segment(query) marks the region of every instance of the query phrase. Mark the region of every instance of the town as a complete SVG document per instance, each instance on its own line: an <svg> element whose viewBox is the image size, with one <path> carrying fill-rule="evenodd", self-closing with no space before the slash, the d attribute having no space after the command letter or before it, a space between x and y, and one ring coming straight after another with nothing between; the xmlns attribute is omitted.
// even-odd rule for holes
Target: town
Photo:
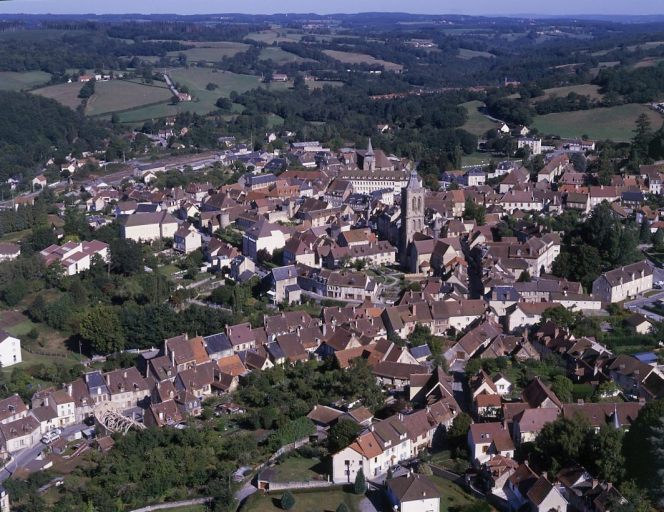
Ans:
<svg viewBox="0 0 664 512"><path fill-rule="evenodd" d="M341 511L462 512L610 512L659 510L664 504L664 139L660 101L652 101L629 120L630 139L616 141L548 132L519 112L530 88L504 77L494 85L402 90L395 84L410 72L377 60L348 82L380 83L399 92L365 88L367 109L354 137L316 124L292 128L290 95L333 98L337 87L315 90L315 79L295 71L261 73L261 84L284 84L284 90L250 89L218 109L253 119L250 130L218 113L209 118L182 111L131 125L83 113L101 101L94 88L133 78L118 72L72 72L47 87L78 86L85 104L76 112L34 92L7 92L6 104L49 113L78 134L40 147L38 157L20 172L7 172L0 190L0 512L86 512L332 510ZM174 106L201 102L171 72L148 71L143 86L168 89ZM415 31L398 44L416 52L435 52L440 42ZM163 25L147 23L138 42L146 52L161 44ZM275 101L285 123L282 127L255 122ZM426 133L446 124L447 147L444 151ZM538 112L557 102L554 95L527 105ZM319 71L299 48L288 46L312 72ZM111 21L111 30L134 32L135 24ZM301 24L302 38L313 37L321 27ZM415 132L407 111L401 102L419 110ZM476 136L465 130L471 116L482 128ZM480 102L482 106L459 113L458 102ZM611 84L603 84L604 102L611 98ZM222 30L250 30L239 23Z"/></svg>

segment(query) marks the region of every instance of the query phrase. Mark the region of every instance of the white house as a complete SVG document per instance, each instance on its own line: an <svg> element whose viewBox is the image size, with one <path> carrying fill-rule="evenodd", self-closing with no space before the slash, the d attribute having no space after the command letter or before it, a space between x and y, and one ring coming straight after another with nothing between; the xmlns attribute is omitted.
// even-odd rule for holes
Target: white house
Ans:
<svg viewBox="0 0 664 512"><path fill-rule="evenodd" d="M247 230L243 236L243 244L242 253L246 256L255 260L259 252L264 250L271 254L277 249L284 248L286 243L286 239L284 234L278 226L270 223L262 217L254 226Z"/></svg>
<svg viewBox="0 0 664 512"><path fill-rule="evenodd" d="M147 213L135 213L131 215L123 215L119 216L119 222L121 226L121 231L123 239L130 239L139 242L148 242L165 238L173 238L178 228L178 222L172 215L165 211L161 212Z"/></svg>
<svg viewBox="0 0 664 512"><path fill-rule="evenodd" d="M403 512L440 512L440 492L436 486L425 476L418 474L413 474L387 480L386 484L387 490L387 496L394 509Z"/></svg>
<svg viewBox="0 0 664 512"><path fill-rule="evenodd" d="M177 251L186 254L188 254L200 248L202 244L202 238L200 234L196 229L192 228L189 224L185 223L174 233L174 243L173 248Z"/></svg>
<svg viewBox="0 0 664 512"><path fill-rule="evenodd" d="M510 458L514 457L515 448L509 433L500 422L493 422L489 423L473 423L468 433L468 445L471 458L473 462L480 465L492 458L495 455L501 455Z"/></svg>
<svg viewBox="0 0 664 512"><path fill-rule="evenodd" d="M0 331L0 367L5 368L21 362L22 362L21 351L21 343L19 339L14 337L3 331Z"/></svg>
<svg viewBox="0 0 664 512"><path fill-rule="evenodd" d="M56 245L52 245L42 250L40 254L47 266L57 262L61 265L67 276L71 276L83 271L90 269L93 260L95 255L100 257L102 261L109 262L109 248L108 244L95 240L78 243L72 241L68 242L61 246Z"/></svg>
<svg viewBox="0 0 664 512"><path fill-rule="evenodd" d="M624 266L604 273L593 282L592 292L593 296L600 299L606 303L611 303L620 302L628 298L632 298L653 288L653 271L650 265L644 260L639 262Z"/></svg>

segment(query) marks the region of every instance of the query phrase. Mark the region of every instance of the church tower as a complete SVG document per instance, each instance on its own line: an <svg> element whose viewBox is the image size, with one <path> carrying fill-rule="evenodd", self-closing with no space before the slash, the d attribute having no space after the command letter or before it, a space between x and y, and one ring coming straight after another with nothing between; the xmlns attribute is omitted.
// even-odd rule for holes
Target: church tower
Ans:
<svg viewBox="0 0 664 512"><path fill-rule="evenodd" d="M372 145L371 137L370 139L369 137L368 146L363 158L362 169L366 171L374 171L376 167L375 154Z"/></svg>
<svg viewBox="0 0 664 512"><path fill-rule="evenodd" d="M402 265L406 266L408 262L407 254L409 245L413 240L416 233L423 231L424 227L424 202L425 190L422 186L416 171L412 170L407 186L401 190L401 225L399 251Z"/></svg>

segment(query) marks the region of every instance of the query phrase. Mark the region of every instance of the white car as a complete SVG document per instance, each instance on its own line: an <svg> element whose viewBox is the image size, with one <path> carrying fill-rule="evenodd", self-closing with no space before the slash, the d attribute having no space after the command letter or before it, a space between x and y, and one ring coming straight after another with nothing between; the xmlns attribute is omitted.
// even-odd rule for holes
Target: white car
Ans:
<svg viewBox="0 0 664 512"><path fill-rule="evenodd" d="M44 444L48 445L60 438L60 434L58 432L54 431L48 431L41 439L41 440Z"/></svg>

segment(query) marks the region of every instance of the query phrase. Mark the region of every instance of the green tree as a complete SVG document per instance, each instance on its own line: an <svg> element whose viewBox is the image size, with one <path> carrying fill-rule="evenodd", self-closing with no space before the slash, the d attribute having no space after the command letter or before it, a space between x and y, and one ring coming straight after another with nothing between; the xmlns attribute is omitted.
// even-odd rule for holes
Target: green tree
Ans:
<svg viewBox="0 0 664 512"><path fill-rule="evenodd" d="M328 438L328 449L330 453L335 453L350 445L351 442L356 439L361 429L359 425L355 422L350 420L342 419L330 428Z"/></svg>
<svg viewBox="0 0 664 512"><path fill-rule="evenodd" d="M346 504L344 503L340 503L336 509L336 512L350 512Z"/></svg>
<svg viewBox="0 0 664 512"><path fill-rule="evenodd" d="M85 341L89 342L95 353L106 354L122 350L125 344L124 332L122 326L118 313L114 307L101 305L91 309L86 314L81 320L80 329L80 334Z"/></svg>
<svg viewBox="0 0 664 512"><path fill-rule="evenodd" d="M589 440L586 443L587 454L584 458L587 466L591 473L598 476L604 480L611 482L615 484L621 482L624 474L624 458L622 454L622 440L623 436L621 431L616 429L611 426L606 425L601 427L597 434L591 431Z"/></svg>
<svg viewBox="0 0 664 512"><path fill-rule="evenodd" d="M568 378L562 375L558 375L553 378L551 389L561 401L567 403L571 402L573 398L572 394L573 390L573 382Z"/></svg>
<svg viewBox="0 0 664 512"><path fill-rule="evenodd" d="M652 469L654 474L653 482L654 484L651 490L651 494L653 498L659 506L664 506L664 417L661 417L658 424L652 426L652 435L649 440L653 450L655 465Z"/></svg>
<svg viewBox="0 0 664 512"><path fill-rule="evenodd" d="M647 244L651 242L652 237L650 229L650 225L645 215L640 225L639 236L639 241L644 244Z"/></svg>
<svg viewBox="0 0 664 512"><path fill-rule="evenodd" d="M662 482L654 469L658 467L658 446L654 442L661 424L660 420L664 415L664 399L648 402L639 412L637 417L624 437L622 453L625 459L625 473L635 481L637 485L643 489L654 490Z"/></svg>
<svg viewBox="0 0 664 512"><path fill-rule="evenodd" d="M466 413L463 412L455 417L450 428L447 433L448 440L451 447L456 448L465 445L466 439L472 423L472 418Z"/></svg>
<svg viewBox="0 0 664 512"><path fill-rule="evenodd" d="M650 118L644 113L640 114L635 123L634 136L632 140L632 146L635 151L638 164L641 163L648 159L650 144L653 138L653 134L651 128Z"/></svg>
<svg viewBox="0 0 664 512"><path fill-rule="evenodd" d="M110 248L111 258L111 267L114 272L126 275L130 275L138 273L142 271L144 266L144 258L142 248L140 244L132 240L117 239L111 242Z"/></svg>
<svg viewBox="0 0 664 512"><path fill-rule="evenodd" d="M355 479L353 488L353 492L358 495L362 495L366 493L367 487L365 476L362 468L360 468L357 473Z"/></svg>
<svg viewBox="0 0 664 512"><path fill-rule="evenodd" d="M280 501L280 505L283 510L291 510L295 505L295 499L291 492L287 490L282 496Z"/></svg>
<svg viewBox="0 0 664 512"><path fill-rule="evenodd" d="M571 419L567 418L560 418L553 422L545 424L536 439L530 456L534 465L544 471L552 471L554 474L567 465L579 461L581 452L584 445L589 427L582 419L578 418Z"/></svg>

